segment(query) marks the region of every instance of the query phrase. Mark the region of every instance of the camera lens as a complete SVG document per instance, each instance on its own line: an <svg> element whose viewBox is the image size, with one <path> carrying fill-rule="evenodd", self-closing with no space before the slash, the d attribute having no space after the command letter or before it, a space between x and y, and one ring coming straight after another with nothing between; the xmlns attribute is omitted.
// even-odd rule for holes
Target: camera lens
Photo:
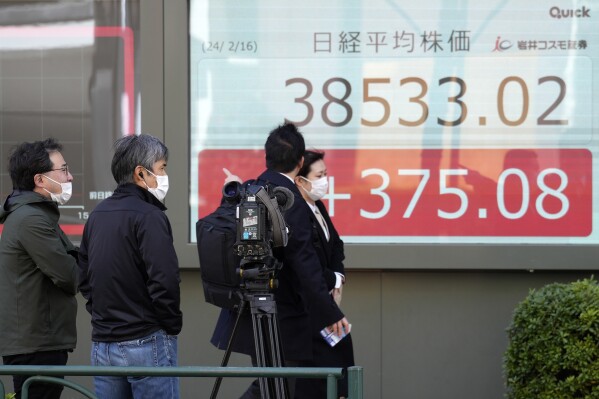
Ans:
<svg viewBox="0 0 599 399"><path fill-rule="evenodd" d="M239 182L235 181L231 181L223 186L222 192L225 199L226 200L230 202L237 202L240 198L240 193L241 185Z"/></svg>

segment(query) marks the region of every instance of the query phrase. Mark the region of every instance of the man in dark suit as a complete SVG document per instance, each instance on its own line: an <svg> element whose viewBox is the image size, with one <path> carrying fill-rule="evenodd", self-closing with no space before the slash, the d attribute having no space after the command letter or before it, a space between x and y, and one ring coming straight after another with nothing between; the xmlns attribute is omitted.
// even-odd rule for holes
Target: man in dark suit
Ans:
<svg viewBox="0 0 599 399"><path fill-rule="evenodd" d="M290 190L295 198L294 204L285 213L285 220L290 232L287 246L275 254L284 265L276 275L280 285L274 291L277 308L285 366L294 367L306 366L312 358L312 345L311 322L316 323L323 328L327 327L338 335L344 330L349 330L349 323L329 293L323 276L321 264L312 242L312 225L310 221L311 210L303 199L293 180L302 166L305 146L303 137L294 124L286 123L271 131L265 144L266 170L257 179L257 184L284 187ZM255 351L253 347L253 334L249 314L240 320L232 351L250 354L255 365ZM225 348L230 336L235 316L231 311L222 310L211 342L221 349ZM242 397L244 399L261 398L259 384L255 380ZM310 306L319 306L318 320L310 319ZM288 379L292 399L295 379Z"/></svg>

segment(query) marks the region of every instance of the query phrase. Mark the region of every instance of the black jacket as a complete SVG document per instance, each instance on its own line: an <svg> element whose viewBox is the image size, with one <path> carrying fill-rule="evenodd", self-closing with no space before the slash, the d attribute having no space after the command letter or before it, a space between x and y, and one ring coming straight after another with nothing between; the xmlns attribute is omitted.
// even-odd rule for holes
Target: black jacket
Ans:
<svg viewBox="0 0 599 399"><path fill-rule="evenodd" d="M182 326L182 314L180 310L180 280L177 256L174 249L172 231L162 203L146 190L133 184L126 184L118 187L112 196L100 203L91 214L85 226L81 244L79 262L79 289L87 301L86 307L92 318L92 340L102 342L117 342L143 337L161 329L172 335L178 334Z"/></svg>
<svg viewBox="0 0 599 399"><path fill-rule="evenodd" d="M314 213L310 215L313 233L313 243L322 266L323 274L329 291L335 287L336 280L336 276L335 272L345 274L343 260L345 259L344 250L344 244L334 226L331 220L327 210L323 202L319 200L314 203L325 220L331 238L327 241L326 236L319 224Z"/></svg>
<svg viewBox="0 0 599 399"><path fill-rule="evenodd" d="M313 231L313 242L322 266L322 272L327 282L328 290L333 289L336 281L335 272L344 274L344 245L329 216L326 208L321 201L317 201L316 206L326 222L330 237L328 241L324 232L317 220L315 214L311 212L310 219ZM312 327L312 361L304 365L311 367L342 367L346 368L354 365L353 344L351 334L342 339L336 346L330 347L320 335L321 327L314 321ZM295 390L295 399L303 398L312 399L325 398L327 391L326 380L320 379L298 379ZM338 381L338 396L348 397L347 375ZM318 320L320 306L312 305L310 313L312 320Z"/></svg>
<svg viewBox="0 0 599 399"><path fill-rule="evenodd" d="M257 183L263 185L280 186L288 188L294 195L294 205L283 214L290 231L289 240L281 255L283 267L277 274L279 285L274 292L276 301L284 355L285 359L297 361L312 359L312 323L322 328L338 321L344 317L329 293L323 274L321 264L313 244L311 217L312 212L292 181L279 173L268 170L259 175ZM211 342L220 348L226 347L234 321L235 313L223 310L220 316ZM246 317L242 320L232 350L253 355L253 335L250 318ZM310 304L319 307L319 312L310 317Z"/></svg>

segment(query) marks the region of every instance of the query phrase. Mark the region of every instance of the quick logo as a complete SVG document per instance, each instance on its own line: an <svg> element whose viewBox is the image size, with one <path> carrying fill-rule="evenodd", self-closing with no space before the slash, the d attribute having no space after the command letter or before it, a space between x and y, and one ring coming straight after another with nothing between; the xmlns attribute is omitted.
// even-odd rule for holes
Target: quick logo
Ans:
<svg viewBox="0 0 599 399"><path fill-rule="evenodd" d="M557 19L568 18L590 18L590 9L585 6L581 8L575 9L564 9L556 6L549 8L549 15L553 18Z"/></svg>

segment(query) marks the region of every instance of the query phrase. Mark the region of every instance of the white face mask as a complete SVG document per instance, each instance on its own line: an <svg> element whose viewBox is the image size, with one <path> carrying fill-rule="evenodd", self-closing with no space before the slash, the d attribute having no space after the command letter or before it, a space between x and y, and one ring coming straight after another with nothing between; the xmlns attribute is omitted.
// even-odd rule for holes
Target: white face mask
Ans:
<svg viewBox="0 0 599 399"><path fill-rule="evenodd" d="M167 194L169 188L169 184L168 175L160 176L161 175L156 175L150 171L146 169L147 172L155 177L157 181L157 188L149 188L146 183L147 190L154 195L159 201L163 202Z"/></svg>
<svg viewBox="0 0 599 399"><path fill-rule="evenodd" d="M62 205L66 204L71 197L72 193L72 182L60 183L45 175L42 175L51 181L55 183L60 185L62 192L58 194L53 193L44 188L43 189L50 194L53 201L58 203L58 204Z"/></svg>
<svg viewBox="0 0 599 399"><path fill-rule="evenodd" d="M312 181L302 176L301 178L311 183L311 190L309 191L302 187L309 197L311 199L314 201L320 200L328 191L328 179L325 175L321 178Z"/></svg>

